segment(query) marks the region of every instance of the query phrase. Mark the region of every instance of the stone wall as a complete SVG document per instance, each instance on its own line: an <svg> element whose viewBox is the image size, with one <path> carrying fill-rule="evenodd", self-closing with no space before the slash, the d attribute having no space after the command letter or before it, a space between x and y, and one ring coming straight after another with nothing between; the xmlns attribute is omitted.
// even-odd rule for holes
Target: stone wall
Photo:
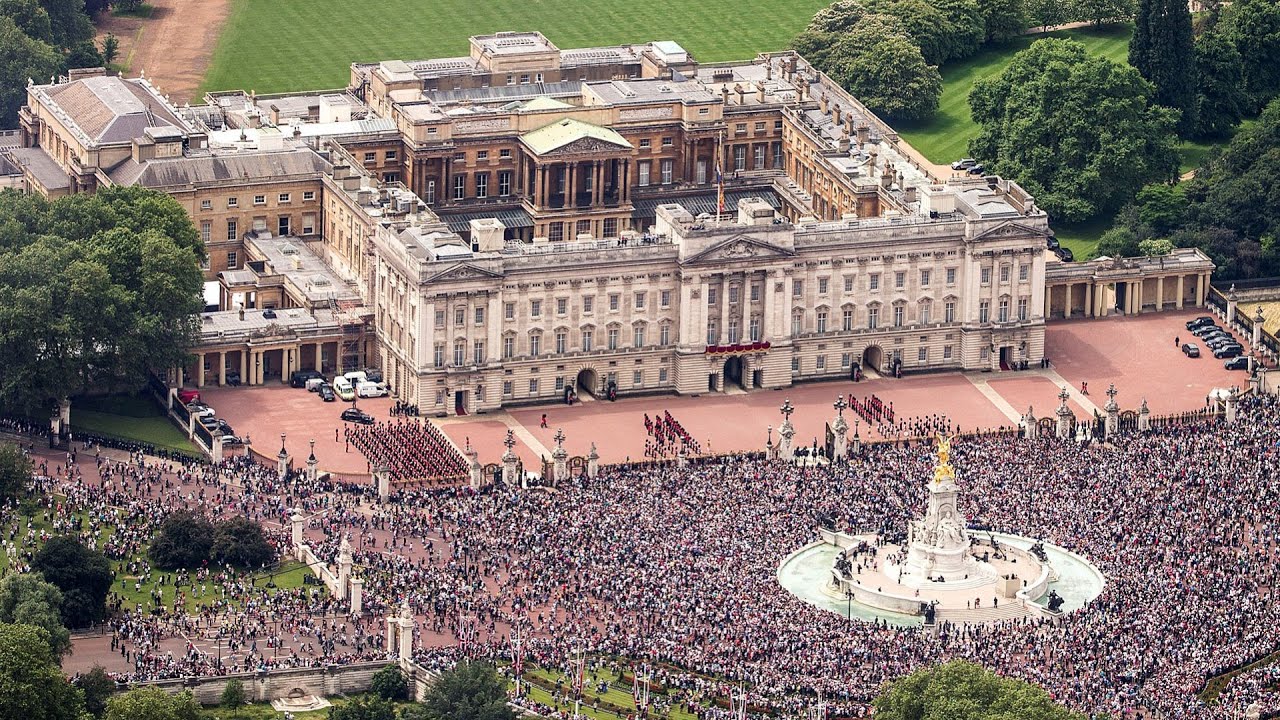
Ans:
<svg viewBox="0 0 1280 720"><path fill-rule="evenodd" d="M390 660L383 660L317 667L282 669L219 676L191 677L139 683L135 686L154 686L175 694L189 690L201 704L208 705L218 704L228 681L238 679L243 682L247 699L252 702L267 702L293 694L314 695L325 697L365 692L370 687L372 675L394 662ZM417 676L425 676L425 673L413 673Z"/></svg>

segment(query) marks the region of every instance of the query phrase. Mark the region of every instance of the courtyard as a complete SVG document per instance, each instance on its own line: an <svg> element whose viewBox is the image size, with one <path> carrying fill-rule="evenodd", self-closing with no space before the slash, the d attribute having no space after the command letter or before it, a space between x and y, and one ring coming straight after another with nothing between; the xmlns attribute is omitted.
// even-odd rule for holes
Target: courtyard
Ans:
<svg viewBox="0 0 1280 720"><path fill-rule="evenodd" d="M602 464L645 460L645 415L654 418L669 412L708 455L763 449L772 427L774 438L783 418L778 410L785 400L792 404L796 446L822 444L836 397L866 400L874 396L893 408L901 424L943 415L960 432L1012 428L1030 407L1037 418L1053 416L1062 386L1070 388L1069 406L1081 420L1106 406L1106 387L1114 382L1121 410L1137 410L1144 399L1154 416L1200 409L1211 389L1246 385L1246 373L1227 370L1213 357L1186 358L1174 339L1190 340L1183 323L1204 311L1195 310L1051 323L1046 330L1046 352L1052 366L1015 372L945 373L854 381L842 380L804 384L781 390L695 396L660 395L622 398L614 402L590 399L571 406L556 403L472 416L432 418L460 451L470 442L484 464L499 462L508 429L514 434L514 451L527 469L535 470L554 448L556 431L563 430L565 448L571 456L586 456L594 442ZM249 435L254 451L270 459L278 452L281 433L295 466L304 464L313 438L320 469L343 477L367 478L370 463L345 441L339 416L346 403L323 403L315 394L285 386L208 388L204 398L243 435ZM892 428L870 426L846 409L850 431L865 442L894 438ZM391 399L360 399L357 406L380 420L390 420ZM1089 395L1080 393L1087 382Z"/></svg>

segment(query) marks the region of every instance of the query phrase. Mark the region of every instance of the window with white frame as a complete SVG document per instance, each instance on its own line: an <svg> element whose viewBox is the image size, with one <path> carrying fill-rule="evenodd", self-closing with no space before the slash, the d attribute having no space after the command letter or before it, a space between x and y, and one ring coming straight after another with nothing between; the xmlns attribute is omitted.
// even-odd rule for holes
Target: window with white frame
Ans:
<svg viewBox="0 0 1280 720"><path fill-rule="evenodd" d="M619 341L619 329L615 327L607 329L607 350L617 350Z"/></svg>
<svg viewBox="0 0 1280 720"><path fill-rule="evenodd" d="M529 356L536 357L541 354L541 332L534 332L529 334Z"/></svg>
<svg viewBox="0 0 1280 720"><path fill-rule="evenodd" d="M871 273L869 276L869 288L871 291L875 291L879 290L880 284L880 273Z"/></svg>
<svg viewBox="0 0 1280 720"><path fill-rule="evenodd" d="M510 359L514 357L515 339L513 336L507 336L503 338L502 355L504 359Z"/></svg>
<svg viewBox="0 0 1280 720"><path fill-rule="evenodd" d="M1010 305L1009 298L1005 297L1001 297L998 302L998 321L1004 323L1009 321L1009 313Z"/></svg>
<svg viewBox="0 0 1280 720"><path fill-rule="evenodd" d="M945 271L945 281L948 286L956 284L956 268L947 268Z"/></svg>
<svg viewBox="0 0 1280 720"><path fill-rule="evenodd" d="M803 331L803 327L804 315L802 310L793 311L791 333L794 337L800 335Z"/></svg>
<svg viewBox="0 0 1280 720"><path fill-rule="evenodd" d="M854 316L854 310L851 308L844 308L842 311L842 325L841 327L843 331L849 331L853 330Z"/></svg>
<svg viewBox="0 0 1280 720"><path fill-rule="evenodd" d="M459 340L454 342L453 363L454 367L462 367L465 363L465 354L466 346L465 341Z"/></svg>
<svg viewBox="0 0 1280 720"><path fill-rule="evenodd" d="M867 325L868 329L874 329L878 328L879 312L879 306L869 306L867 313Z"/></svg>
<svg viewBox="0 0 1280 720"><path fill-rule="evenodd" d="M475 365L483 365L486 361L485 345L484 341L476 340L473 344L473 361Z"/></svg>
<svg viewBox="0 0 1280 720"><path fill-rule="evenodd" d="M659 346L666 347L670 345L670 332L671 328L670 324L665 323L659 326Z"/></svg>
<svg viewBox="0 0 1280 720"><path fill-rule="evenodd" d="M825 333L827 330L827 320L828 314L826 310L819 310L816 314L816 332L821 333Z"/></svg>
<svg viewBox="0 0 1280 720"><path fill-rule="evenodd" d="M459 174L454 177L453 199L457 200L461 200L465 198L466 184L466 176L463 174Z"/></svg>
<svg viewBox="0 0 1280 720"><path fill-rule="evenodd" d="M445 361L444 355L445 353L445 348L444 343L438 342L434 344L433 365L436 368L443 368Z"/></svg>
<svg viewBox="0 0 1280 720"><path fill-rule="evenodd" d="M1026 297L1020 297L1018 301L1018 321L1025 321L1028 319L1029 309L1029 299Z"/></svg>
<svg viewBox="0 0 1280 720"><path fill-rule="evenodd" d="M905 320L905 305L898 303L893 306L893 323L894 327L902 327Z"/></svg>
<svg viewBox="0 0 1280 720"><path fill-rule="evenodd" d="M633 327L633 347L640 348L644 347L646 343L646 327L642 324Z"/></svg>
<svg viewBox="0 0 1280 720"><path fill-rule="evenodd" d="M567 332L561 330L556 332L555 337L555 351L558 355L567 352Z"/></svg>
<svg viewBox="0 0 1280 720"><path fill-rule="evenodd" d="M990 305L989 300L984 299L979 302L979 323L985 323L989 321L989 317Z"/></svg>
<svg viewBox="0 0 1280 720"><path fill-rule="evenodd" d="M591 352L594 348L593 346L594 334L593 330L590 326L581 330L582 348L584 352Z"/></svg>

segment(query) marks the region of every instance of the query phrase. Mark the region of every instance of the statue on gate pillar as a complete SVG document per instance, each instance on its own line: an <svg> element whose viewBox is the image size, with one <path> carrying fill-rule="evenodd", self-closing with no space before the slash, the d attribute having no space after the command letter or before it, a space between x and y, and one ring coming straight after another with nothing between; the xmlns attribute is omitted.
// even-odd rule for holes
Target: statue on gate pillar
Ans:
<svg viewBox="0 0 1280 720"><path fill-rule="evenodd" d="M552 453L553 463L553 480L558 484L567 480L569 475L567 461L568 455L563 446L565 438L562 428L558 428L554 438L556 445L555 449Z"/></svg>
<svg viewBox="0 0 1280 720"><path fill-rule="evenodd" d="M1028 410L1020 420L1024 429L1024 437L1027 439L1037 439L1039 431L1038 421L1033 412L1033 408L1029 406Z"/></svg>
<svg viewBox="0 0 1280 720"><path fill-rule="evenodd" d="M779 430L780 441L779 444L779 454L782 460L788 462L792 461L794 452L793 443L795 432L794 426L790 423L790 416L794 412L794 408L788 398L779 409L784 417L784 421Z"/></svg>
<svg viewBox="0 0 1280 720"><path fill-rule="evenodd" d="M1064 386L1058 396L1060 400L1060 405L1056 411L1057 419L1056 434L1059 439L1070 439L1071 424L1074 419L1074 414L1066 404L1070 396L1068 389Z"/></svg>
<svg viewBox="0 0 1280 720"><path fill-rule="evenodd" d="M843 411L848 405L843 395L838 395L833 405L837 413L832 428L834 436L833 455L831 459L833 463L845 461L847 453L847 439L848 425L843 416Z"/></svg>

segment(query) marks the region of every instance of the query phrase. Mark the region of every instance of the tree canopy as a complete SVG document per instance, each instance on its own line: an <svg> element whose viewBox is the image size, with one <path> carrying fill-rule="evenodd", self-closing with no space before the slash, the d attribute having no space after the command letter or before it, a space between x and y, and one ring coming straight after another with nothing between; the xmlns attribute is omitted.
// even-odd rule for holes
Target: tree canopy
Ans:
<svg viewBox="0 0 1280 720"><path fill-rule="evenodd" d="M109 563L102 553L88 548L75 539L63 535L52 538L37 552L32 561L33 568L41 573L46 580L59 588L63 595L61 611L63 622L67 627L75 628L87 626L102 621L106 612L105 601L113 580L113 573Z"/></svg>
<svg viewBox="0 0 1280 720"><path fill-rule="evenodd" d="M1273 98L1280 96L1280 64L1275 59L1280 56L1280 4L1272 0L1234 0L1226 11L1222 28L1228 33L1241 55L1244 87L1251 104L1250 111L1262 110Z"/></svg>
<svg viewBox="0 0 1280 720"><path fill-rule="evenodd" d="M0 14L0 127L15 127L18 123L18 111L26 102L28 80L45 83L62 71L62 59L57 50L49 43L26 35L13 18ZM38 18L31 21L38 23Z"/></svg>
<svg viewBox="0 0 1280 720"><path fill-rule="evenodd" d="M866 0L866 7L871 12L897 18L904 33L917 44L926 63L930 65L939 65L950 60L964 58L974 53L983 41L986 33L982 14L974 0Z"/></svg>
<svg viewBox="0 0 1280 720"><path fill-rule="evenodd" d="M1000 677L980 666L966 661L954 661L921 670L886 685L874 702L876 720L1084 720L1084 715L1072 712L1054 702L1042 688L1030 683Z"/></svg>
<svg viewBox="0 0 1280 720"><path fill-rule="evenodd" d="M1202 138L1220 138L1229 135L1239 124L1249 108L1250 100L1244 89L1243 68L1244 61L1230 34L1215 28L1200 35L1195 42L1195 69L1197 77L1197 91L1195 117L1195 135Z"/></svg>
<svg viewBox="0 0 1280 720"><path fill-rule="evenodd" d="M165 368L182 363L197 334L197 314L202 307L203 278L198 264L205 250L184 208L166 194L135 187L116 187L48 202L10 190L0 192L0 363L7 371L0 375L0 407L30 412L47 410L55 399L85 392L137 388L144 384L148 370Z"/></svg>
<svg viewBox="0 0 1280 720"><path fill-rule="evenodd" d="M1020 182L1055 219L1076 222L1117 210L1147 183L1176 177L1178 161L1173 130L1176 113L1153 104L1154 88L1132 68L1100 57L1090 57L1080 42L1052 38L1040 40L1016 55L1000 75L977 82L969 99L973 117L980 127L979 135L970 144L971 155L982 160L989 170Z"/></svg>
<svg viewBox="0 0 1280 720"><path fill-rule="evenodd" d="M81 674L72 683L83 692L85 708L90 714L96 718L102 717L105 712L107 703L116 690L116 682L110 678L103 667L95 664L89 671Z"/></svg>
<svg viewBox="0 0 1280 720"><path fill-rule="evenodd" d="M58 587L48 582L38 573L11 574L0 581L0 623L17 623L39 627L48 634L50 645L50 656L56 663L71 650L70 633L63 624L61 616L63 596Z"/></svg>
<svg viewBox="0 0 1280 720"><path fill-rule="evenodd" d="M199 720L201 716L200 706L189 691L174 695L154 686L134 689L109 699L103 720Z"/></svg>
<svg viewBox="0 0 1280 720"><path fill-rule="evenodd" d="M491 665L477 662L464 662L442 673L431 686L421 704L424 716L433 720L514 720L515 714L507 704L506 685Z"/></svg>
<svg viewBox="0 0 1280 720"><path fill-rule="evenodd" d="M267 539L260 524L246 518L233 518L214 524L202 517L185 509L173 513L162 522L148 549L148 556L157 567L164 569L195 569L212 564L217 565L227 564L244 568L255 568L274 562L276 550Z"/></svg>
<svg viewBox="0 0 1280 720"><path fill-rule="evenodd" d="M0 623L0 694L0 718L20 718L24 720L80 720L84 709L83 694L65 678L50 652L50 641L46 630L30 625Z"/></svg>
<svg viewBox="0 0 1280 720"><path fill-rule="evenodd" d="M30 460L16 444L0 442L0 502L14 499L26 495L27 485L32 476L33 466Z"/></svg>
<svg viewBox="0 0 1280 720"><path fill-rule="evenodd" d="M1197 94L1197 77L1191 13L1186 0L1139 0L1134 33L1129 44L1129 63L1156 88L1154 100L1157 104L1181 111L1178 127L1181 135L1190 136L1196 128Z"/></svg>

